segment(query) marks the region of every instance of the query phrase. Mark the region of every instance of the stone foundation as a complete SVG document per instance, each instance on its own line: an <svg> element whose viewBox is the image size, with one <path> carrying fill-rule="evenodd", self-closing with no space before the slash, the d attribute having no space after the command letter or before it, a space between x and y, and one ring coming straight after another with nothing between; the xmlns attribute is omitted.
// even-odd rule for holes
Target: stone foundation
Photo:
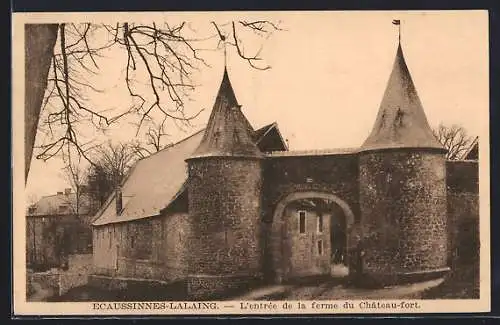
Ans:
<svg viewBox="0 0 500 325"><path fill-rule="evenodd" d="M444 267L439 269L425 270L412 272L386 273L373 273L367 272L362 274L359 285L367 287L383 287L416 283L434 280L441 278L447 275L450 271L450 267Z"/></svg>

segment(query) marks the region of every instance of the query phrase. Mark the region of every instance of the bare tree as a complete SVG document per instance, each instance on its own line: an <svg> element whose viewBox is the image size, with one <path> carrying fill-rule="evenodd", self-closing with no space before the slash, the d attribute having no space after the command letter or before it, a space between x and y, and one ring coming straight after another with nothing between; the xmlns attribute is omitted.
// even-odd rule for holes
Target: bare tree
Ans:
<svg viewBox="0 0 500 325"><path fill-rule="evenodd" d="M105 145L101 146L98 150L99 156L95 164L100 165L109 176L110 174L114 181L114 185L119 185L124 178L128 173L131 167L135 161L135 157L131 148L131 145L127 143L122 143L114 144L109 142Z"/></svg>
<svg viewBox="0 0 500 325"><path fill-rule="evenodd" d="M474 138L469 136L466 130L462 126L456 125L447 126L441 123L437 128L433 129L433 132L435 136L444 147L448 150L446 158L450 160L455 160L460 159L463 155L470 147L472 143Z"/></svg>
<svg viewBox="0 0 500 325"><path fill-rule="evenodd" d="M149 126L144 134L144 141L138 140L132 141L130 144L130 148L135 156L139 159L145 158L163 149L167 145L172 143L166 141L170 135L166 130L167 119L165 117L160 123L156 123L153 119L148 119Z"/></svg>
<svg viewBox="0 0 500 325"><path fill-rule="evenodd" d="M83 161L81 156L77 155L71 153L71 147L67 145L67 150L63 151L62 157L64 163L63 172L72 189L75 199L73 200L71 193L67 193L67 205L78 218L82 211L82 206L89 203L84 201L85 190L87 186L88 170Z"/></svg>
<svg viewBox="0 0 500 325"><path fill-rule="evenodd" d="M138 133L144 119L152 116L153 111L158 112L166 118L176 123L187 124L200 113L187 115L184 110L185 99L195 87L191 79L192 72L207 64L201 54L207 41L216 40L216 50L223 43L234 47L239 57L247 61L253 68L265 70L270 66L259 66L261 48L252 52L256 54L249 55L243 45L242 36L246 31L259 37L267 37L273 32L280 29L278 25L268 21L242 21L219 24L212 21L205 29L207 36L193 29L189 23L184 22L174 25L119 23L112 25L86 23L82 24L35 25L26 28L26 72L26 93L29 100L25 107L25 115L29 121L26 125L26 179L28 174L40 111L49 110L40 127L49 135L48 140L41 144L37 158L45 160L59 154L66 144L73 146L83 158L89 160L86 144L82 142L76 128L78 123L85 122L99 128L105 128L124 116L133 114L139 117ZM104 52L113 48L121 49L125 55L123 80L134 103L124 111L111 113L93 108L88 99L88 93L100 91L87 81L86 76L100 74L99 60ZM143 89L137 85L141 83L148 85ZM59 126L59 132L54 131Z"/></svg>
<svg viewBox="0 0 500 325"><path fill-rule="evenodd" d="M92 200L98 203L98 208L102 205L115 188L121 184L123 180L127 175L137 158L132 144L124 143L114 144L110 142L98 148L98 156L94 157L93 162L89 169L87 180L89 194L92 198Z"/></svg>

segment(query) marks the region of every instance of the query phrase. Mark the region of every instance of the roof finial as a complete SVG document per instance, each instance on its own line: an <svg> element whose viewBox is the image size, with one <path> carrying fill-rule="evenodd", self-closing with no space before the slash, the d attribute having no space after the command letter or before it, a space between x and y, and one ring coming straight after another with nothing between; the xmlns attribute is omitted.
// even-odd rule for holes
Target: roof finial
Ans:
<svg viewBox="0 0 500 325"><path fill-rule="evenodd" d="M392 22L393 24L398 26L398 44L402 43L401 42L401 22L398 18L398 20L393 20Z"/></svg>
<svg viewBox="0 0 500 325"><path fill-rule="evenodd" d="M226 71L227 67L227 47L226 36L221 34L220 36L223 43L224 57L224 68Z"/></svg>
<svg viewBox="0 0 500 325"><path fill-rule="evenodd" d="M227 44L228 43L224 42L224 67L227 68Z"/></svg>

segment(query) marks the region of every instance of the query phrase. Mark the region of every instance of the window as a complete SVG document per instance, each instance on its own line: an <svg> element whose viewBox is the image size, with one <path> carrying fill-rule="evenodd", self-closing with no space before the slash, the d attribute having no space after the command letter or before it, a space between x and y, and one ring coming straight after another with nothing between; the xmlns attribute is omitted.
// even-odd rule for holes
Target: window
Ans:
<svg viewBox="0 0 500 325"><path fill-rule="evenodd" d="M319 214L317 217L317 229L318 233L322 233L323 231L323 215Z"/></svg>
<svg viewBox="0 0 500 325"><path fill-rule="evenodd" d="M299 233L305 233L306 231L306 211L298 211L299 219Z"/></svg>
<svg viewBox="0 0 500 325"><path fill-rule="evenodd" d="M318 251L318 255L323 255L323 242L322 240L318 240L317 245Z"/></svg>

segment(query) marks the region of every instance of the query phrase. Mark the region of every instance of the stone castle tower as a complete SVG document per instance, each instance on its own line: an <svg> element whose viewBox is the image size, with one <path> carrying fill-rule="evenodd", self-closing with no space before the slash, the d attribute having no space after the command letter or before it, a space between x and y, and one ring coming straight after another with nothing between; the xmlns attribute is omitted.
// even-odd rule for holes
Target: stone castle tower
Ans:
<svg viewBox="0 0 500 325"><path fill-rule="evenodd" d="M238 104L225 68L219 91L216 97L215 103L201 142L192 156L187 159L189 178L188 191L189 195L188 204L192 222L191 227L193 238L193 245L189 265L189 290L201 294L206 291L214 294L221 290L227 290L260 276L261 268L261 248L259 243L261 215L261 160L263 156L251 137L252 128Z"/></svg>
<svg viewBox="0 0 500 325"><path fill-rule="evenodd" d="M243 114L225 68L206 129L140 161L122 187L125 202L119 214L113 204L105 205L93 223L93 248L95 273L104 278L158 280L181 286L190 297L208 300L264 282L277 283L291 281L303 277L331 276L333 262L345 264L361 280L370 279L378 285L418 282L442 277L448 270L447 262L465 252L453 255L460 243L477 243L478 209L478 163L469 161L445 161L445 150L433 135L405 61L402 48L398 43L395 60L372 131L361 147L290 151L275 122L255 130ZM120 203L120 191L115 201Z"/></svg>
<svg viewBox="0 0 500 325"><path fill-rule="evenodd" d="M359 201L365 254L363 262L364 273L381 283L392 283L425 277L435 277L438 273L447 272L447 221L445 150L432 133L399 44L393 67L372 132L362 146L359 155Z"/></svg>

